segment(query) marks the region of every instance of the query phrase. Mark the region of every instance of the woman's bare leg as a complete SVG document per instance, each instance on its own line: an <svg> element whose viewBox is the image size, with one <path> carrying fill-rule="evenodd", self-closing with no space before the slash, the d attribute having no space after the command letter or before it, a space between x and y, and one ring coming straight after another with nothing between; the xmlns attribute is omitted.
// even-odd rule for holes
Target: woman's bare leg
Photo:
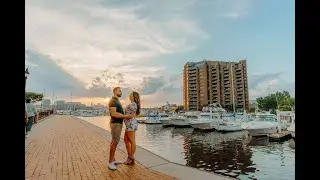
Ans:
<svg viewBox="0 0 320 180"><path fill-rule="evenodd" d="M127 133L127 137L128 137L131 144L131 148L130 153L131 151L131 156L129 157L133 158L136 150L136 146L135 135L135 131L128 131Z"/></svg>
<svg viewBox="0 0 320 180"><path fill-rule="evenodd" d="M132 155L131 148L132 150L131 146L131 143L129 137L128 138L128 133L127 132L129 131L125 131L124 138L124 140L126 148L128 155L128 157L131 157Z"/></svg>

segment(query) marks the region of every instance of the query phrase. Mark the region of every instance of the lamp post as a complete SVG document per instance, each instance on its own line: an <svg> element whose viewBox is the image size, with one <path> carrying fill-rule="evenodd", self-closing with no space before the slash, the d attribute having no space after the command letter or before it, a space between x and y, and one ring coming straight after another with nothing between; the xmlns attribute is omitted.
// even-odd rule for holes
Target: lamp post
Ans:
<svg viewBox="0 0 320 180"><path fill-rule="evenodd" d="M28 68L26 68L25 73L25 91L26 89L26 83L27 79L30 74L28 70Z"/></svg>

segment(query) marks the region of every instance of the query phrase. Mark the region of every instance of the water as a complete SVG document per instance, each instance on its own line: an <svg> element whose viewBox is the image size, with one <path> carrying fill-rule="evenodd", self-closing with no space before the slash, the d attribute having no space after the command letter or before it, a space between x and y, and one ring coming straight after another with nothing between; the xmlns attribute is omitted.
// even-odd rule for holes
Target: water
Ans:
<svg viewBox="0 0 320 180"><path fill-rule="evenodd" d="M289 147L289 142L279 143L269 143L267 138L257 138L248 140L245 132L223 133L213 132L204 132L194 131L193 128L178 128L168 127L164 128L161 124L149 125L143 124L139 124L138 130L136 134L136 140L138 145L152 152L173 162L207 171L238 178L242 180L252 179L267 180L271 179L276 180L291 180L295 179L295 150ZM110 131L109 123L110 117L82 117L80 118L95 125Z"/></svg>

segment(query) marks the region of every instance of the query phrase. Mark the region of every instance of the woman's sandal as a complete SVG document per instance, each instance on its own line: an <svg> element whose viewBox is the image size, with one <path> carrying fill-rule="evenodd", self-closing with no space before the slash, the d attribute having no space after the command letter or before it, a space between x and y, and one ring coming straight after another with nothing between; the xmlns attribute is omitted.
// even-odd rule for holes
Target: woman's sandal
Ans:
<svg viewBox="0 0 320 180"><path fill-rule="evenodd" d="M131 165L135 164L135 159L132 157L128 157L127 161L123 164L127 165Z"/></svg>
<svg viewBox="0 0 320 180"><path fill-rule="evenodd" d="M129 156L126 161L127 162L125 162L122 164L129 165L130 161L130 160Z"/></svg>

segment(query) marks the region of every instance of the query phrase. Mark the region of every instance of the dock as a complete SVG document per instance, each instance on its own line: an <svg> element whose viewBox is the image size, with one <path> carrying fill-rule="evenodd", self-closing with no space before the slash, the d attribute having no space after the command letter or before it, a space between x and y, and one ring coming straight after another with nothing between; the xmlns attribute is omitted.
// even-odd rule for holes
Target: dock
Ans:
<svg viewBox="0 0 320 180"><path fill-rule="evenodd" d="M282 142L288 140L292 138L291 133L288 131L281 131L283 132L270 134L267 136L269 137L269 141L272 142Z"/></svg>
<svg viewBox="0 0 320 180"><path fill-rule="evenodd" d="M51 179L60 180L64 179L69 180L77 180L86 179L90 180L123 179L170 180L177 179L186 180L199 179L228 180L235 179L203 171L193 168L173 163L141 147L137 146L136 155L136 164L132 166L122 165L118 165L117 170L111 170L107 168L108 162L109 148L111 137L110 132L106 130L79 119L75 117L63 115L55 115L46 118L42 121L35 125L29 135L25 140L25 179L30 180L44 180ZM116 159L124 162L127 156L123 139L121 139L116 152Z"/></svg>

